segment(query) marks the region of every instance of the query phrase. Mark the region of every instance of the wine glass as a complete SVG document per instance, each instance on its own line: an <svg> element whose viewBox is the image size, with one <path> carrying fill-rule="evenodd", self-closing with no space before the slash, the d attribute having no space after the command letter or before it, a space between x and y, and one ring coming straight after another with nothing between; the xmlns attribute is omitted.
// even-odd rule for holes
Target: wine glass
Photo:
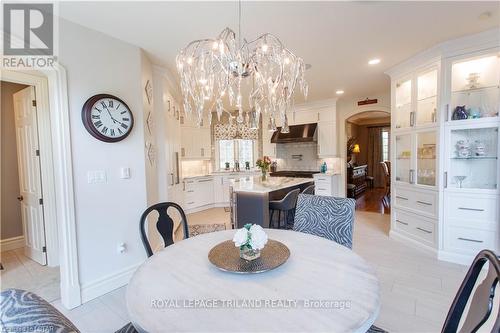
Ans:
<svg viewBox="0 0 500 333"><path fill-rule="evenodd" d="M462 184L463 180L464 180L468 177L464 176L455 176L454 178L459 184L459 188L462 188Z"/></svg>

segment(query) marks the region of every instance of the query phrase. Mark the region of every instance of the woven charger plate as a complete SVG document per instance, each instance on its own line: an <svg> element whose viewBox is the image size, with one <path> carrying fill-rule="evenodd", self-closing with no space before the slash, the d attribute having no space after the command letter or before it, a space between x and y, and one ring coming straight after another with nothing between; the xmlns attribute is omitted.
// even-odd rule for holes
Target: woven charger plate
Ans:
<svg viewBox="0 0 500 333"><path fill-rule="evenodd" d="M260 258L250 261L240 258L240 252L239 248L235 246L232 240L227 240L217 245L211 249L208 255L209 261L215 266L221 270L229 272L245 274L254 273L260 273L268 271L280 266L287 261L290 255L290 251L286 245L278 241L272 240L268 240L266 246L261 251Z"/></svg>

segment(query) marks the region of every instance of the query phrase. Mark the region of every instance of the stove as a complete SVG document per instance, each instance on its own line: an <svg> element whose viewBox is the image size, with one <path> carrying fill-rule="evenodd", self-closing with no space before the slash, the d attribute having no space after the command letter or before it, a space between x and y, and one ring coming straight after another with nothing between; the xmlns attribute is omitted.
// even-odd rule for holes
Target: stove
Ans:
<svg viewBox="0 0 500 333"><path fill-rule="evenodd" d="M275 171L277 172L272 172L271 171L270 176L275 177L285 177L304 178L313 178L314 173L315 174L320 172L318 171Z"/></svg>

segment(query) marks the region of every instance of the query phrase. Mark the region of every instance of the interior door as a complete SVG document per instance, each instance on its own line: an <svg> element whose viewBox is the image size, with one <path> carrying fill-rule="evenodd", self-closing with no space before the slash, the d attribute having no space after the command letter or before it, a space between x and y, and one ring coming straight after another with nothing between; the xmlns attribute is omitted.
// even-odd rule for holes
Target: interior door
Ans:
<svg viewBox="0 0 500 333"><path fill-rule="evenodd" d="M20 192L18 198L21 204L21 212L26 245L25 248L25 255L35 261L43 265L47 264L45 247L46 245L44 219L43 220L42 190L40 170L38 133L35 100L35 92L34 87L28 87L14 94L14 105L17 149L19 174Z"/></svg>

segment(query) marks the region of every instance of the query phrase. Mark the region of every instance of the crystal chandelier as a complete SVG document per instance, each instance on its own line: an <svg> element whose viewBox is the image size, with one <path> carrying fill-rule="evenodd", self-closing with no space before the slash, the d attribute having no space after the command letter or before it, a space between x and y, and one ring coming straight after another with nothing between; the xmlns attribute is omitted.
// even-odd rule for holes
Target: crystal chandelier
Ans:
<svg viewBox="0 0 500 333"><path fill-rule="evenodd" d="M229 28L225 28L217 38L196 40L189 43L176 57L176 65L180 76L181 88L184 100L184 109L187 114L195 114L198 125L202 124L204 112L209 112L209 122L212 118L211 113L216 112L219 120L222 113L227 111L223 105L227 105L238 110L236 120L239 124L245 122L252 128L257 127L261 114L269 118L268 129L272 131L276 130L276 119L282 120L282 132L288 132L288 121L286 113L292 106L294 93L297 87L307 99L308 86L304 76L306 67L303 61L286 48L276 36L266 33L251 41L241 40L241 1L239 7L239 36ZM245 113L243 109L243 94L247 95L249 110Z"/></svg>

